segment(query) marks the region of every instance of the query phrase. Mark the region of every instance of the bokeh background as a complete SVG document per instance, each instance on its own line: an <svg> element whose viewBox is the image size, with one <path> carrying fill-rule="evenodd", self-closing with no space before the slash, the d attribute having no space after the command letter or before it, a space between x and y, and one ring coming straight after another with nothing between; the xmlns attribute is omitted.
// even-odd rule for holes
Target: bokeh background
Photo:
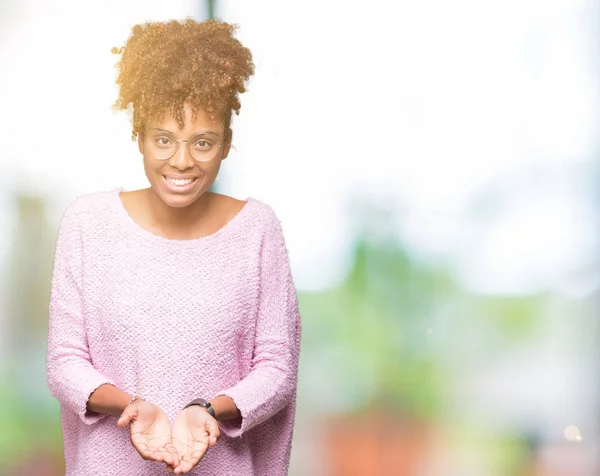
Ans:
<svg viewBox="0 0 600 476"><path fill-rule="evenodd" d="M129 119L110 110L116 96L113 46L123 45L133 24L148 20L215 16L240 25L238 36L253 52L257 68L234 124L234 148L215 187L238 198L254 197L271 204L283 222L304 321L297 421L290 476L590 476L600 474L600 437L599 220L600 0L434 0L416 1L288 0L143 1L3 0L0 4L0 166L0 474L42 476L64 475L58 405L45 386L45 354L49 289L58 222L65 206L81 194L121 187L132 189L147 186L139 153L130 139Z"/></svg>

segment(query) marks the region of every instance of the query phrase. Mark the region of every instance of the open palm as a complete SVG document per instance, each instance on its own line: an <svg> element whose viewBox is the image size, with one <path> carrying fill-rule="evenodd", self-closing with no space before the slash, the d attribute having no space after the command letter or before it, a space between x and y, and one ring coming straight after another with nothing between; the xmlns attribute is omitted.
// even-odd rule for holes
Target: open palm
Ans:
<svg viewBox="0 0 600 476"><path fill-rule="evenodd" d="M179 462L179 457L176 449L171 443L171 429L169 420L166 414L157 406L149 402L139 400L135 402L124 411L117 424L121 427L130 424L130 438L133 446L144 459L153 460L176 466Z"/></svg>
<svg viewBox="0 0 600 476"><path fill-rule="evenodd" d="M215 419L210 416L207 411L199 407L191 407L180 412L175 419L172 426L171 431L172 442L178 453L181 460L179 466L175 465L169 470L177 474L191 471L205 455L209 447L215 444L220 435L218 425Z"/></svg>

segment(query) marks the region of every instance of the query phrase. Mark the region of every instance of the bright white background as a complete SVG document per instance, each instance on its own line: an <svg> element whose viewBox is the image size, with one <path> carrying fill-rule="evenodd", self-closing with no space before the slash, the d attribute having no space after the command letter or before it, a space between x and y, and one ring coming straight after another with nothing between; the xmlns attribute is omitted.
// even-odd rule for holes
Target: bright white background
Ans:
<svg viewBox="0 0 600 476"><path fill-rule="evenodd" d="M218 1L217 15L240 25L239 38L253 50L257 69L234 124L235 146L218 185L222 191L243 198L251 195L272 204L284 222L298 286L302 289L321 289L343 279L355 228L350 207L353 195L373 197L399 215L400 233L422 257L448 255L466 284L485 292L523 293L561 285L571 270L593 259L595 215L589 199L592 162L597 151L598 107L598 63L593 46L595 1L488 1L364 2L335 0L294 2ZM146 184L135 144L130 142L128 117L113 113L115 60L109 48L123 44L133 23L149 20L205 15L204 2L179 1L77 2L73 0L46 2L28 0L6 4L3 23L7 25L0 51L3 67L0 127L4 134L2 188L27 188L65 199L57 207L79 194L117 187L136 188ZM488 196L496 187L505 190L499 200ZM483 200L490 206L474 215L473 208Z"/></svg>

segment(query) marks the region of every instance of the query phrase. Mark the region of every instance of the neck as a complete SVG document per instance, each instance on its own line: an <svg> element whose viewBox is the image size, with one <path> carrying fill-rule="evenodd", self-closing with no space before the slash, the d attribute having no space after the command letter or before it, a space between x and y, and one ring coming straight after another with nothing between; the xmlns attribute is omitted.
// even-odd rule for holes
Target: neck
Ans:
<svg viewBox="0 0 600 476"><path fill-rule="evenodd" d="M213 196L212 192L207 191L195 200L191 205L184 207L169 207L156 193L151 187L147 189L148 216L152 222L170 235L177 235L191 230L191 224L202 222L204 218L208 216L209 211Z"/></svg>

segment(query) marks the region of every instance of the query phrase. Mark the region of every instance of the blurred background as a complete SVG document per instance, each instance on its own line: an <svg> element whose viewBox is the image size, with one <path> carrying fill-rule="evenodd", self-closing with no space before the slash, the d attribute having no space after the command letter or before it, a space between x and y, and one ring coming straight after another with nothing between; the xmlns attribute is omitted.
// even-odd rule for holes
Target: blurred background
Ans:
<svg viewBox="0 0 600 476"><path fill-rule="evenodd" d="M290 476L591 476L600 474L600 332L597 313L600 289L599 222L600 0L482 0L372 1L179 0L79 1L3 0L0 4L0 140L0 217L0 475L64 475L58 402L49 395L44 378L48 299L58 221L67 204L82 194L121 187L133 189L147 186L137 146L131 142L129 119L110 110L116 96L113 46L123 45L133 24L149 20L213 16L241 25L237 36L255 55L256 71L233 125L235 148L222 168L216 189L241 199L251 196L271 204L283 222L304 323L297 418Z"/></svg>

